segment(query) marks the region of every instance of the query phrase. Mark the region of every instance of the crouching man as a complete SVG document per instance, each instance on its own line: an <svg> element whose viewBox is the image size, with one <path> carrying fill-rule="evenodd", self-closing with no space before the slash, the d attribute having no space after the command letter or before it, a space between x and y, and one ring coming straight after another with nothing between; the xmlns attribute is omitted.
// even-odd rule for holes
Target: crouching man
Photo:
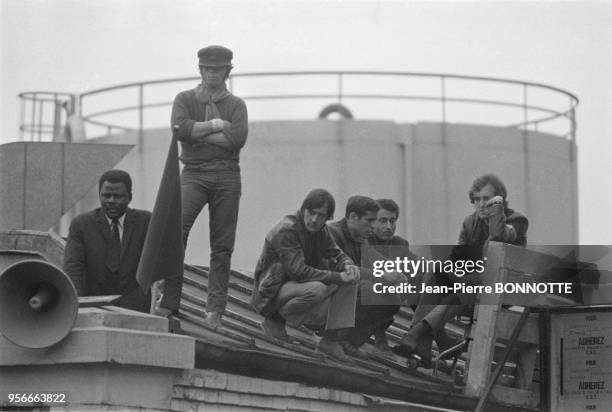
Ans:
<svg viewBox="0 0 612 412"><path fill-rule="evenodd" d="M354 287L359 278L359 269L347 255L340 250L334 241L325 222L332 218L335 208L335 201L331 194L322 188L309 192L297 214L285 216L266 236L263 249L254 273L255 282L251 302L255 309L265 317L261 327L265 333L276 339L287 340L288 336L285 329L286 322L292 326L306 325L322 331L328 320L332 324L338 324L333 316L342 316L337 313L328 313L332 300L345 295L336 295L335 292L344 287ZM351 363L339 344L338 330L323 330L317 350L338 360ZM354 311L354 302L347 303Z"/></svg>
<svg viewBox="0 0 612 412"><path fill-rule="evenodd" d="M375 335L375 353L380 356L393 358L386 339L386 331L393 322L394 316L400 309L400 300L395 296L378 296L372 292L374 283L380 282L390 285L400 284L403 279L401 275L395 272L386 274L383 278L374 279L369 261L372 256L364 256L368 254L373 255L378 252L373 249L368 251L369 245L367 239L373 235L375 224L380 207L372 198L357 195L349 198L346 207L345 217L338 221L328 225L332 236L342 251L346 253L352 260L360 265L360 284L359 297L355 315L355 327L345 332L340 343L347 355L359 358L366 358L370 356L359 348L372 336Z"/></svg>

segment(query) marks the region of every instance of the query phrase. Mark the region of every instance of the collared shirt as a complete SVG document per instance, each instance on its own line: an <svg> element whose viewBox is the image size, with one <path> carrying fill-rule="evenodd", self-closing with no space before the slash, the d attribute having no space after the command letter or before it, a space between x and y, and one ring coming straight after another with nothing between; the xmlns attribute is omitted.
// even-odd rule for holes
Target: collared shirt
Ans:
<svg viewBox="0 0 612 412"><path fill-rule="evenodd" d="M124 227L125 213L116 220L118 220L118 224L117 224L119 232L120 241L124 240L123 239L123 231ZM112 219L105 215L106 219L109 224L109 228L113 229L112 228L113 219Z"/></svg>

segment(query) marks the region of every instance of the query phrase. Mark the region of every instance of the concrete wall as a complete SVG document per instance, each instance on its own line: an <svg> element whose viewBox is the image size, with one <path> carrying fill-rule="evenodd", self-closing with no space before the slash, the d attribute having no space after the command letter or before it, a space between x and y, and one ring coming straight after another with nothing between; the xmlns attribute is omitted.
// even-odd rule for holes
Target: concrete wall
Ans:
<svg viewBox="0 0 612 412"><path fill-rule="evenodd" d="M399 124L389 121L314 120L310 121L275 121L251 123L247 144L241 155L243 188L233 266L238 269L252 270L262 246L263 237L280 217L296 211L306 193L317 186L327 188L335 196L337 203L336 218L343 217L347 197L356 194L394 198L402 208L397 232L414 244L446 244L456 242L463 218L473 210L466 194L474 178L483 173L494 172L507 184L510 206L526 214L530 220L528 242L534 244L571 244L577 242L577 215L576 162L571 160L572 144L560 137L538 133L527 133L515 129L470 125L430 123ZM140 144L116 166L132 173L134 180L134 207L151 209L154 202L170 139L168 130L147 130ZM192 231L186 257L188 263L208 264L208 214L204 211ZM139 144L138 137L135 133L98 139L100 143ZM75 211L89 210L98 204L97 192L94 188Z"/></svg>
<svg viewBox="0 0 612 412"><path fill-rule="evenodd" d="M382 411L412 412L443 411L442 409L428 406L338 390L279 380L271 380L230 374L213 370L192 369L184 372L180 378L176 380L173 392L172 406L173 410L182 411L317 411L353 412Z"/></svg>
<svg viewBox="0 0 612 412"><path fill-rule="evenodd" d="M457 239L463 218L473 211L467 193L474 178L484 173L496 173L504 182L508 191L508 200L510 207L525 214L529 219L528 243L533 244L575 244L578 240L577 207L578 203L576 182L577 164L572 158L572 143L557 136L540 133L525 133L521 130L477 125L444 125L437 123L418 123L412 147L413 209L413 232L411 238L420 243L454 243Z"/></svg>
<svg viewBox="0 0 612 412"><path fill-rule="evenodd" d="M132 147L124 145L107 145L103 146L93 143L81 143L75 144L48 142L15 142L0 145L0 229L25 229L46 231L85 194L89 187L97 181L100 174L117 163Z"/></svg>

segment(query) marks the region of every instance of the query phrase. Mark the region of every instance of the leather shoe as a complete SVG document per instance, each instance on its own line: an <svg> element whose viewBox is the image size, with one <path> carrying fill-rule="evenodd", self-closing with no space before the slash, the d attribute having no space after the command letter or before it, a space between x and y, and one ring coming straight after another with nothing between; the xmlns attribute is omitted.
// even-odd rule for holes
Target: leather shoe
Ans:
<svg viewBox="0 0 612 412"><path fill-rule="evenodd" d="M217 330L221 328L222 328L222 312L208 312L206 317L205 320L205 324L212 328L213 330Z"/></svg>
<svg viewBox="0 0 612 412"><path fill-rule="evenodd" d="M422 321L415 325L401 338L400 342L400 346L408 352L415 352L419 344L420 337L424 335L431 332L431 328Z"/></svg>
<svg viewBox="0 0 612 412"><path fill-rule="evenodd" d="M346 354L352 357L362 359L369 359L369 355L358 347L354 345L347 341L341 341L340 344L345 354Z"/></svg>
<svg viewBox="0 0 612 412"><path fill-rule="evenodd" d="M451 358L462 353L466 349L465 346L460 344L465 343L464 340L451 338L443 329L435 338L437 344L438 350L441 353L455 347L455 349L445 354L441 359L446 359Z"/></svg>
<svg viewBox="0 0 612 412"><path fill-rule="evenodd" d="M267 316L261 323L261 327L265 334L273 338L285 341L289 341L289 336L286 331L284 323L278 321Z"/></svg>
<svg viewBox="0 0 612 412"><path fill-rule="evenodd" d="M318 342L316 350L317 353L322 353L338 361L349 364L354 364L354 361L348 356L344 352L342 348L338 342L332 341L324 337Z"/></svg>

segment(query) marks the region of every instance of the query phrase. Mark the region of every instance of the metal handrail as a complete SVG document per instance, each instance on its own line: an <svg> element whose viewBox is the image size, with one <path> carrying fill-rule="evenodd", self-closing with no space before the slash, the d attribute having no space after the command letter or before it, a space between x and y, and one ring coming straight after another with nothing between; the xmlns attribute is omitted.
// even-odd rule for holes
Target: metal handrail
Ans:
<svg viewBox="0 0 612 412"><path fill-rule="evenodd" d="M19 128L21 140L24 140L25 133L29 133L30 140L41 139L43 135L50 134L57 138L62 132L62 128L65 121L61 118L67 118L69 112L74 108L76 95L70 93L49 91L34 91L17 94L21 101L21 120ZM29 122L26 119L26 102L31 102L31 109L28 114ZM46 119L46 113L51 113L53 120L48 122ZM52 109L45 112L45 107Z"/></svg>
<svg viewBox="0 0 612 412"><path fill-rule="evenodd" d="M316 93L299 93L247 94L237 92L239 96L248 101L306 100L311 99L331 99L333 103L342 103L348 99L395 100L410 101L439 102L441 106L441 122L447 123L447 104L463 104L497 106L515 109L523 109L523 121L502 125L502 127L526 128L531 126L536 128L541 124L565 117L569 122L569 130L561 135L575 141L575 110L579 102L578 97L566 90L545 84L502 78L431 73L386 71L278 71L273 72L233 73L229 80L229 89L236 92L236 81L243 79L253 79L269 77L326 76L336 77L336 86L330 92ZM126 131L137 130L142 137L144 126L145 111L149 109L170 106L172 101L145 102L145 88L155 85L192 81L199 82L200 77L190 76L128 83L121 84L89 91L73 96L76 101L75 113L87 124L105 127L109 135L113 130ZM430 95L403 93L361 93L347 88L345 79L352 76L395 77L408 78L428 78L440 80L439 90L434 86L434 94ZM523 95L521 101L498 100L447 95L449 81L463 81L512 85L522 87ZM113 107L95 111L85 112L83 103L88 101L95 96L100 96L110 92L133 89L139 93L135 103L117 106L113 100ZM560 110L528 101L528 92L533 89L542 90L554 93L555 98L567 99L567 105L565 109ZM100 118L136 112L138 125L121 125L117 120ZM31 94L41 92L21 93L22 104L27 100L32 100Z"/></svg>
<svg viewBox="0 0 612 412"><path fill-rule="evenodd" d="M250 77L254 77L320 75L365 75L388 76L426 77L439 78L445 78L459 80L471 80L522 85L545 89L567 95L570 99L574 100L576 105L579 103L578 97L566 90L541 83L502 78L477 76L449 74L435 73L411 72L381 71L278 71L274 72L260 72L232 73L230 78ZM81 97L113 90L131 87L167 83L189 81L198 81L201 79L196 76L186 76L188 77L170 78L137 82L125 83L113 86L93 90L80 94Z"/></svg>

